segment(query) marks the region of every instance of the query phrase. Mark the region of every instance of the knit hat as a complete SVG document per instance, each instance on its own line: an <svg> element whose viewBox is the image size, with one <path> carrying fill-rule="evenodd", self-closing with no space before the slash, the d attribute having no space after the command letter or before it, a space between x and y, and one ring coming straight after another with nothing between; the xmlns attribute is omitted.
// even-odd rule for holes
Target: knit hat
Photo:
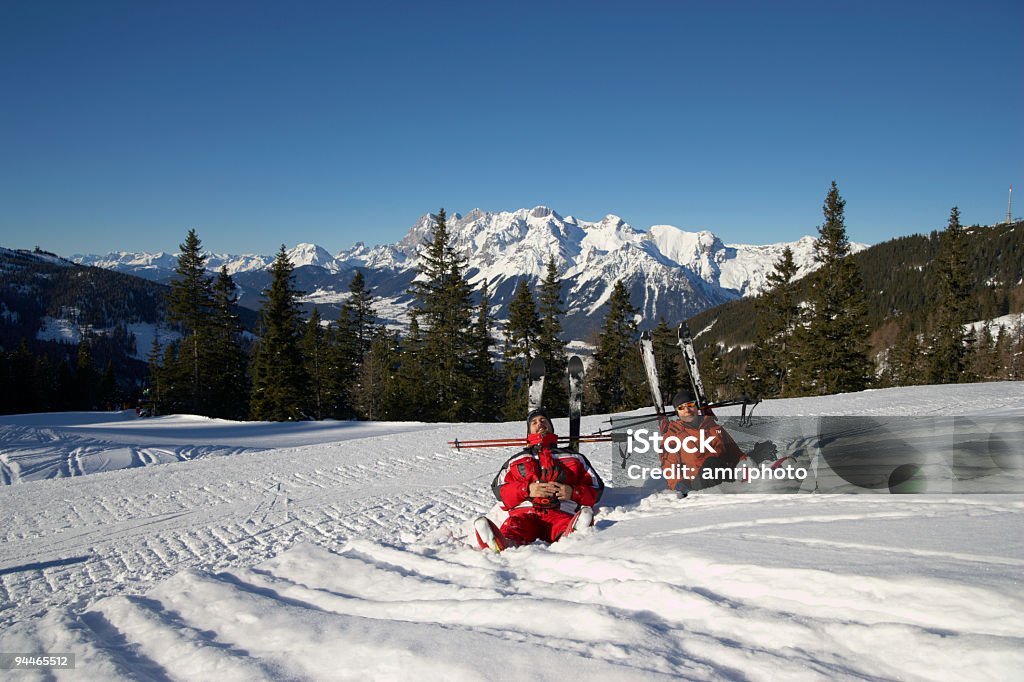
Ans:
<svg viewBox="0 0 1024 682"><path fill-rule="evenodd" d="M673 398L672 407L677 408L681 405L694 402L695 398L693 392L688 388L683 388L677 392Z"/></svg>
<svg viewBox="0 0 1024 682"><path fill-rule="evenodd" d="M550 417L547 411L543 408L536 408L528 413L526 421L528 425L536 416L543 416L550 421Z"/></svg>

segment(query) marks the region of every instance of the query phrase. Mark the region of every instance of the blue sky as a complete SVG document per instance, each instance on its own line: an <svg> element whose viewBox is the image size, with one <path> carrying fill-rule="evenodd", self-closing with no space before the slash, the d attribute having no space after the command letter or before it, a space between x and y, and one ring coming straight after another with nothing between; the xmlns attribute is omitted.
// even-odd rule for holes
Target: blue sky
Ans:
<svg viewBox="0 0 1024 682"><path fill-rule="evenodd" d="M943 227L951 207L958 204L966 224L1002 221L1011 182L1024 203L1024 4L1017 2L375 2L64 2L4 1L0 32L0 244L69 253L120 250L174 250L193 226L207 248L222 252L274 252L280 243L315 242L334 252L361 240L372 244L397 240L427 211L509 210L541 204L592 221L613 212L640 229L665 222L686 229L711 229L727 242L764 243L798 238L821 223L821 204L833 178L846 200L850 238L870 242Z"/></svg>

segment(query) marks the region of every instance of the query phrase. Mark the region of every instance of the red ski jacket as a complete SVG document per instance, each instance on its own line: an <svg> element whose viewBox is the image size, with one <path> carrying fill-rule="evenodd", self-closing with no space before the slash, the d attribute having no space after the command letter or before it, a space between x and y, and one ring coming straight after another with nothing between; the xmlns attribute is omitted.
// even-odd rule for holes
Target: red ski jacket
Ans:
<svg viewBox="0 0 1024 682"><path fill-rule="evenodd" d="M542 438L538 435L528 436L529 446L506 461L492 483L492 490L504 509L513 513L521 510L544 509L557 509L572 514L581 506L594 506L603 494L604 484L586 457L574 451L556 447L557 435L547 434ZM573 491L571 500L560 501L548 498L529 498L529 484L536 481L564 483L570 485Z"/></svg>

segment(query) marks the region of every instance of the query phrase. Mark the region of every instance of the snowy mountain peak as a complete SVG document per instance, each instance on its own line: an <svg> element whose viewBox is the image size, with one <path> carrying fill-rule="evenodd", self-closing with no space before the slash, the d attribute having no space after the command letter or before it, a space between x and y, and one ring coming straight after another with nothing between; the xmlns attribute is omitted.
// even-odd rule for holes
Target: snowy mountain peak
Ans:
<svg viewBox="0 0 1024 682"><path fill-rule="evenodd" d="M670 260L685 266L698 273L703 280L713 282L720 278L721 266L728 258L727 248L716 235L709 231L689 232L670 225L655 225L649 231L646 238L655 245L660 253Z"/></svg>
<svg viewBox="0 0 1024 682"><path fill-rule="evenodd" d="M288 256L293 266L297 267L304 266L315 266L322 267L330 271L337 271L339 266L334 257L325 249L315 244L305 243L300 243L288 251Z"/></svg>

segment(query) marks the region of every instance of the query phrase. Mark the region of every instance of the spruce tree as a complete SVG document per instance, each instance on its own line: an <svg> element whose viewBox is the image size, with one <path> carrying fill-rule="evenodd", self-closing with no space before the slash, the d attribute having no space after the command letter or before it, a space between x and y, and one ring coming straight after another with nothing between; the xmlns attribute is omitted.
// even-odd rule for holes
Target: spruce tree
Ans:
<svg viewBox="0 0 1024 682"><path fill-rule="evenodd" d="M483 280L481 290L480 301L477 310L477 315L472 335L473 343L473 354L470 369L473 391L470 398L472 411L477 421L490 421L496 419L500 410L500 380L491 355L491 347L494 343L493 330L494 319L490 309L491 301L487 281Z"/></svg>
<svg viewBox="0 0 1024 682"><path fill-rule="evenodd" d="M304 366L301 349L302 326L297 299L301 293L294 286L292 280L294 269L283 243L270 269L272 281L265 294L267 298L261 310L261 337L256 350L253 366L253 387L250 411L251 418L256 420L279 421L306 419L308 414L309 378Z"/></svg>
<svg viewBox="0 0 1024 682"><path fill-rule="evenodd" d="M660 387L663 394L662 398L666 405L671 402L675 394L684 386L690 385L678 346L678 330L669 326L665 318L661 317L657 326L651 333L652 343L659 380Z"/></svg>
<svg viewBox="0 0 1024 682"><path fill-rule="evenodd" d="M529 366L533 358L538 356L538 340L541 330L541 321L538 315L530 288L525 278L520 278L509 306L509 316L505 332L504 370L506 382L504 417L508 420L522 419L526 415L527 403ZM545 404L547 394L545 381Z"/></svg>
<svg viewBox="0 0 1024 682"><path fill-rule="evenodd" d="M423 335L422 365L424 373L421 379L431 400L425 407L427 421L458 421L470 416L469 397L471 390L469 372L469 360L472 354L471 333L473 307L470 287L465 277L466 259L455 251L447 225L443 207L438 214L432 231L419 253L418 275L410 290L417 303Z"/></svg>
<svg viewBox="0 0 1024 682"><path fill-rule="evenodd" d="M367 352L373 337L377 320L374 309L372 291L366 286L364 274L357 270L349 286L350 298L341 306L348 314L348 321L354 332L361 354Z"/></svg>
<svg viewBox="0 0 1024 682"><path fill-rule="evenodd" d="M112 361L108 361L100 382L98 399L100 409L107 410L115 409L118 399L117 382L114 367Z"/></svg>
<svg viewBox="0 0 1024 682"><path fill-rule="evenodd" d="M917 385L923 383L922 370L921 336L912 321L905 319L900 320L896 338L892 346L887 349L883 371L880 377L881 384L888 387Z"/></svg>
<svg viewBox="0 0 1024 682"><path fill-rule="evenodd" d="M990 381L999 379L1000 364L995 340L988 325L982 326L975 334L974 344L975 350L971 359L971 373L982 381Z"/></svg>
<svg viewBox="0 0 1024 682"><path fill-rule="evenodd" d="M48 356L45 353L35 358L32 383L35 400L36 409L40 411L52 411L56 409L57 399L57 374Z"/></svg>
<svg viewBox="0 0 1024 682"><path fill-rule="evenodd" d="M594 358L594 369L591 374L597 403L596 408L598 412L614 412L639 406L643 401L634 399L637 386L642 386L642 382L639 355L636 351L637 329L635 319L638 311L629 301L628 293L621 281L616 281L607 305L607 311Z"/></svg>
<svg viewBox="0 0 1024 682"><path fill-rule="evenodd" d="M1016 378L1013 368L1013 352L1014 336L1011 330L1006 327L1000 326L995 342L995 348L993 354L996 359L997 371L999 378L1007 380L1013 380Z"/></svg>
<svg viewBox="0 0 1024 682"><path fill-rule="evenodd" d="M57 367L57 395L55 409L62 411L73 409L77 401L75 375L66 359L61 359Z"/></svg>
<svg viewBox="0 0 1024 682"><path fill-rule="evenodd" d="M162 363L164 351L160 343L159 326L155 330L153 341L147 358L148 386L143 394L146 398L144 406L150 416L161 414L164 406L162 390L165 378Z"/></svg>
<svg viewBox="0 0 1024 682"><path fill-rule="evenodd" d="M433 403L437 398L431 393L432 387L424 378L429 372L425 341L419 325L419 316L414 309L410 314L409 329L397 351L397 368L393 373L392 385L388 387L389 394L400 397L401 406L395 405L394 413L404 420L418 420L425 421L434 420L437 408ZM382 406L383 411L387 414L390 404L385 400ZM386 351L382 347L381 354Z"/></svg>
<svg viewBox="0 0 1024 682"><path fill-rule="evenodd" d="M730 383L724 367L719 347L717 343L713 341L704 351L701 355L700 364L702 382L704 386L707 399L712 402L723 399L730 389Z"/></svg>
<svg viewBox="0 0 1024 682"><path fill-rule="evenodd" d="M329 359L325 332L321 323L321 319L318 309L314 306L312 313L305 326L302 346L306 372L310 379L310 385L309 408L313 417L318 420L324 418L328 411Z"/></svg>
<svg viewBox="0 0 1024 682"><path fill-rule="evenodd" d="M823 205L825 221L819 228L819 236L815 243L815 259L821 266L812 276L809 306L805 310L805 320L798 326L794 335L795 377L796 391L805 395L821 395L864 390L872 380L872 365L867 355L868 332L864 286L859 267L851 258L844 217L845 202L840 196L834 180Z"/></svg>
<svg viewBox="0 0 1024 682"><path fill-rule="evenodd" d="M329 412L334 418L341 419L356 417L356 412L353 401L353 396L358 387L358 369L364 357L363 349L360 343L356 326L352 319L352 310L343 305L337 322L331 330L328 345L328 373L327 390L330 406Z"/></svg>
<svg viewBox="0 0 1024 682"><path fill-rule="evenodd" d="M209 365L210 391L208 415L213 417L239 420L247 417L249 385L247 370L248 359L242 346L242 329L236 307L238 299L235 283L223 265L213 283L213 312L209 350L210 361Z"/></svg>
<svg viewBox="0 0 1024 682"><path fill-rule="evenodd" d="M366 285L363 272L357 271L349 285L350 297L342 306L338 322L327 339L328 355L327 381L325 386L329 407L326 413L335 418L350 418L359 414L378 414L373 419L379 419L379 410L367 412L357 406L355 395L359 390L363 375L361 367L379 330L371 290Z"/></svg>
<svg viewBox="0 0 1024 682"><path fill-rule="evenodd" d="M758 324L758 333L748 364L747 377L748 391L756 396L771 397L783 394L788 389L791 364L792 339L799 316L799 306L795 296L793 283L798 269L794 261L792 249L786 246L773 270L766 278L767 290L755 300Z"/></svg>
<svg viewBox="0 0 1024 682"><path fill-rule="evenodd" d="M965 233L959 221L959 209L953 206L946 230L941 235L939 253L935 261L935 277L937 290L930 340L930 359L928 377L929 382L935 384L954 383L969 380L966 335L963 326L967 319L971 304L970 296L971 288L965 245Z"/></svg>
<svg viewBox="0 0 1024 682"><path fill-rule="evenodd" d="M370 347L358 369L358 377L351 395L351 400L356 412L363 420L406 420L415 418L416 405L408 397L396 394L397 384L394 374L398 356L395 337L383 327L379 327L370 341Z"/></svg>
<svg viewBox="0 0 1024 682"><path fill-rule="evenodd" d="M35 365L35 359L28 347L27 341L22 337L17 350L8 355L8 376L4 378L5 392L12 402L8 408L10 412L19 413L33 412L38 409L34 399L33 381ZM96 388L92 387L94 393Z"/></svg>
<svg viewBox="0 0 1024 682"><path fill-rule="evenodd" d="M1018 318L1016 323L1006 328L1006 351L1003 375L1003 379L1014 381L1020 380L1024 375L1024 314ZM1003 327L1001 327L1000 337L1004 336L1002 332Z"/></svg>
<svg viewBox="0 0 1024 682"><path fill-rule="evenodd" d="M99 393L99 374L95 368L91 350L91 344L88 338L83 338L80 342L78 347L77 362L75 374L76 394L76 409L83 410L97 410L97 401Z"/></svg>
<svg viewBox="0 0 1024 682"><path fill-rule="evenodd" d="M179 356L183 362L187 363L189 380L186 395L179 397L183 402L179 409L192 413L205 414L207 406L205 367L205 353L213 307L212 281L205 271L206 258L201 249L201 242L194 229L190 229L183 244L179 244L180 251L168 298L168 318L182 328L183 335L182 346Z"/></svg>
<svg viewBox="0 0 1024 682"><path fill-rule="evenodd" d="M540 319L539 331L536 344L537 354L546 362L546 372L544 404L553 416L568 416L568 393L567 356L564 342L561 338L564 311L561 295L561 278L554 257L549 255L545 278L541 284L538 300L538 311Z"/></svg>

